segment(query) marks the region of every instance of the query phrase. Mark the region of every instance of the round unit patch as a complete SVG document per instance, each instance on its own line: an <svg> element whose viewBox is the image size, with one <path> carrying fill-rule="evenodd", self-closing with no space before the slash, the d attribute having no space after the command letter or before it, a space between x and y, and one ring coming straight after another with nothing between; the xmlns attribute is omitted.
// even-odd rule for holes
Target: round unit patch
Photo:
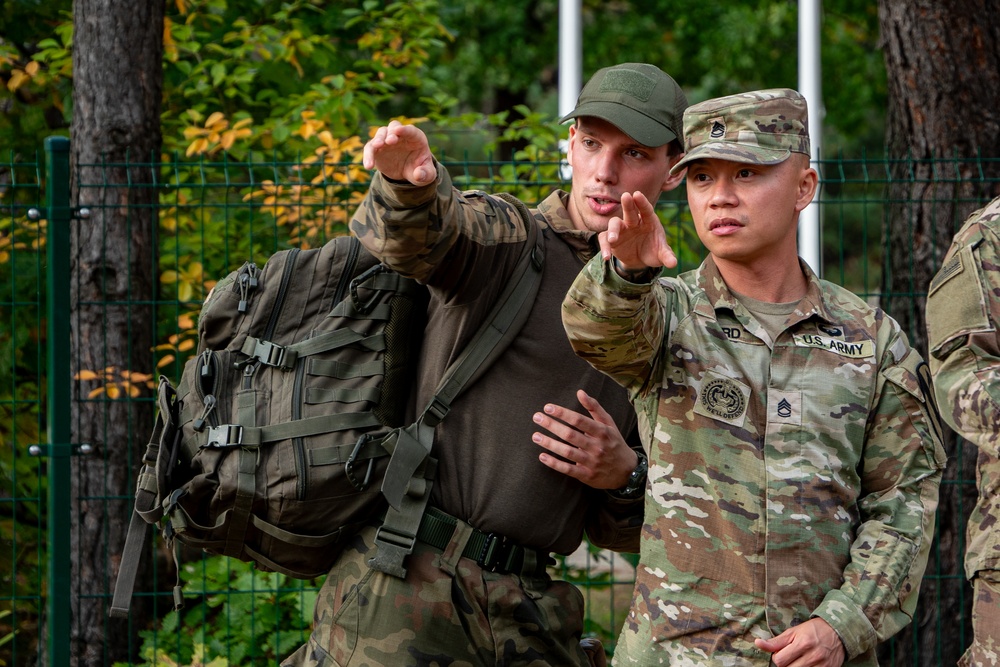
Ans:
<svg viewBox="0 0 1000 667"><path fill-rule="evenodd" d="M747 406L745 397L739 385L733 380L726 378L714 378L704 384L701 393L701 402L706 411L719 418L729 421L736 419L743 414Z"/></svg>

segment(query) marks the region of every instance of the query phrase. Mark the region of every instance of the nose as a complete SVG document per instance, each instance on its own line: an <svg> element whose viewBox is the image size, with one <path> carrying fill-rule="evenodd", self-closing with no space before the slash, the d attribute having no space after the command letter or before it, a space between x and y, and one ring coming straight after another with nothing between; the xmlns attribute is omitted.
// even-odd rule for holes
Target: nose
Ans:
<svg viewBox="0 0 1000 667"><path fill-rule="evenodd" d="M712 207L720 207L735 206L738 202L735 189L729 179L723 178L719 178L713 182L709 202Z"/></svg>
<svg viewBox="0 0 1000 667"><path fill-rule="evenodd" d="M599 182L612 184L617 182L617 178L618 168L616 156L610 151L603 151L598 158L595 173L595 177Z"/></svg>

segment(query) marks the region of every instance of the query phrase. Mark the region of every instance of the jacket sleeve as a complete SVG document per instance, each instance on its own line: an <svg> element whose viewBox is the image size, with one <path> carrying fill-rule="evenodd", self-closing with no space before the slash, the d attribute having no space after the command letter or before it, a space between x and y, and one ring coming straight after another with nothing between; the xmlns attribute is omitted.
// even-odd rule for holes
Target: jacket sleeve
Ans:
<svg viewBox="0 0 1000 667"><path fill-rule="evenodd" d="M850 660L876 646L912 621L920 586L932 542L939 487L946 458L941 444L940 425L929 383L929 370L919 354L909 347L897 324L886 316L892 332L879 371L875 398L866 427L864 452L860 462L861 488L857 503L861 523L856 529L841 588L830 591L812 615L825 620L839 633Z"/></svg>
<svg viewBox="0 0 1000 667"><path fill-rule="evenodd" d="M451 299L480 298L488 283L494 289L504 283L500 278L513 272L519 254L515 249L528 238L523 219L509 203L480 191L461 192L454 187L447 170L436 162L437 178L435 182L421 186L389 180L376 172L370 187L350 223L351 231L368 251L393 270L451 295Z"/></svg>
<svg viewBox="0 0 1000 667"><path fill-rule="evenodd" d="M929 289L927 305L927 320L929 359L936 394L943 418L958 434L991 456L1000 456L1000 342L996 327L1000 317L1000 243L992 230L973 223L960 231Z"/></svg>
<svg viewBox="0 0 1000 667"><path fill-rule="evenodd" d="M660 351L664 330L665 295L663 286L658 283L636 284L625 281L598 254L587 263L569 289L562 306L563 323L571 345L578 356L625 387L634 400L647 384Z"/></svg>
<svg viewBox="0 0 1000 667"><path fill-rule="evenodd" d="M594 509L588 513L585 525L588 540L595 546L618 552L639 553L641 531L644 518L645 492L634 498L623 498L606 491L596 491L599 497L594 504ZM642 453L642 446L636 427L626 439L630 447Z"/></svg>

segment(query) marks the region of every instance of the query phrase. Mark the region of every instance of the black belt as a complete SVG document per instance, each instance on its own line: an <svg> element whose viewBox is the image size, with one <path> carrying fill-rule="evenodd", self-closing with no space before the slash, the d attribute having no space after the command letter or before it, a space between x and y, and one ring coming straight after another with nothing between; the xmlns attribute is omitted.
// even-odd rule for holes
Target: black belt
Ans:
<svg viewBox="0 0 1000 667"><path fill-rule="evenodd" d="M486 570L503 574L516 573L538 576L544 574L548 565L553 561L546 552L526 548L511 542L504 536L493 533L486 533L474 528L468 542L461 555L476 561L479 566ZM416 536L418 540L443 551L448 546L457 525L457 519L433 507L427 507ZM525 572L525 556L528 552L536 555L534 567Z"/></svg>

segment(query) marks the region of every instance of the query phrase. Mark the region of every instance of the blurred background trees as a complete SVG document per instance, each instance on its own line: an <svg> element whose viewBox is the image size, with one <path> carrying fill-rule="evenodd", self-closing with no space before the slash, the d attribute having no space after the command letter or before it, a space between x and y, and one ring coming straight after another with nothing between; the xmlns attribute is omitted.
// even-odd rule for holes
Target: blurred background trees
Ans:
<svg viewBox="0 0 1000 667"><path fill-rule="evenodd" d="M369 128L396 117L423 123L440 159L558 160L558 140L567 130L557 125L558 0L414 0L407 2L304 0L162 0L146 14L126 0L5 0L0 6L0 149L10 163L33 162L45 136L72 134L78 164L125 159L151 167L179 156L211 161L264 159L271 163L306 164L311 171L293 191L279 189L263 175L248 200L290 229L287 240L308 245L340 231L352 201L347 184L364 187L365 170L332 171L336 163L357 161ZM823 106L823 156L891 161L887 205L874 226L844 198L845 218L824 230L824 256L842 272L831 278L852 287L876 285L865 297L881 302L923 348L923 293L956 224L995 192L1000 140L997 25L999 0L956 0L943 9L929 0L841 0L825 3L822 22ZM583 76L622 60L653 62L678 79L692 102L745 90L797 86L797 4L796 0L707 2L703 0L583 0ZM227 239L224 226L189 245L188 238L201 233L187 204L198 175L179 170L167 175L158 203L159 225L116 224L114 206L97 203L92 224L112 232L98 242L146 248L160 267L160 284L143 287L193 306L174 318L181 333L158 346L157 362L180 362L196 305L233 256L264 252L274 240ZM956 574L954 588L928 591L935 601L897 643L896 663L919 645L921 627L964 615L960 562L933 562L937 572ZM18 341L41 334L13 318L12 331L0 330L0 347L13 362L0 368L0 388L16 385L8 375L36 378L34 361L17 356ZM44 237L24 219L0 228L0 265L20 233ZM115 360L87 359L79 377L115 366L115 374L135 366L134 350ZM945 516L961 516L969 486L943 485ZM963 525L939 526L943 554L956 554ZM0 164L0 206L12 202L12 168ZM10 421L0 419L0 447L13 446ZM111 381L93 390L113 399L124 386ZM942 664L955 664L959 645L943 648ZM94 178L124 181L137 177L125 170ZM95 281L111 274L114 266L90 267ZM943 169L956 170L949 182L931 187ZM823 194L838 198L846 186L828 183ZM101 604L95 595L75 611L87 620L86 604ZM1 282L19 280L18 271L5 269ZM121 542L95 530L113 551ZM965 481L975 476L966 469L950 473ZM284 207L288 198L317 206ZM131 489L108 489L104 492L129 497ZM126 324L112 336L130 337ZM24 517L0 524L1 532ZM110 441L103 432L88 439ZM148 347L138 336L135 349Z"/></svg>

